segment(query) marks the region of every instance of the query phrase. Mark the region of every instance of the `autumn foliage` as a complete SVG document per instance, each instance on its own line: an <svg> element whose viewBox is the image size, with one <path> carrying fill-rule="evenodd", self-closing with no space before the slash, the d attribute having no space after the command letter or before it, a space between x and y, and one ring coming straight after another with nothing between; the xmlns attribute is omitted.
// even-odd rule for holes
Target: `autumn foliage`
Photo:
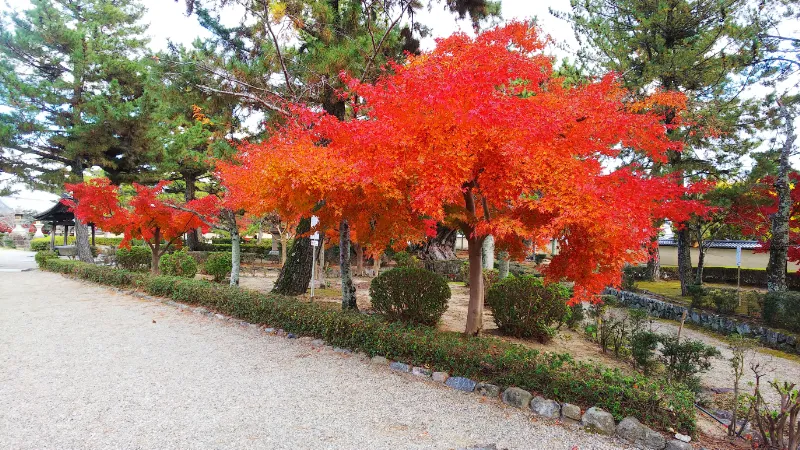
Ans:
<svg viewBox="0 0 800 450"><path fill-rule="evenodd" d="M494 235L498 247L522 258L527 248L522 240L542 245L556 238L561 250L544 271L547 281L574 280L576 299L590 299L608 285L619 284L622 265L644 260L655 219L689 213L694 207L682 199L687 192L675 179L652 177L637 168L609 170L603 166L625 147L646 154L652 161L665 161L668 150L680 151L680 143L669 140L663 120L665 111L681 111L684 97L663 92L634 103L614 75L572 87L553 75L552 59L543 53L545 43L536 28L516 22L471 38L461 33L439 41L436 49L393 66L373 85L344 76L353 117L345 121L296 106L293 117L264 143L241 146L238 164L221 165L219 173L235 203L253 212L276 210L290 217L316 212L329 227L346 217L361 242L377 247L422 240L438 222L460 229L469 240L471 293L467 333L480 331L483 303L480 270L480 246L487 235ZM680 126L679 115L670 126Z"/></svg>
<svg viewBox="0 0 800 450"><path fill-rule="evenodd" d="M152 271L157 274L159 258L173 246L180 246L182 235L192 229L201 228L207 231L208 225L199 216L213 217L220 201L215 196L208 196L183 205L185 210L177 209L178 203L165 198L163 192L168 183L163 181L152 187L133 184L135 194L127 201L123 202L121 190L106 178L98 178L77 184L66 184L65 189L72 193L73 200L62 200L81 221L94 223L106 231L125 234L120 246L129 248L131 239L141 239L151 248L153 255Z"/></svg>

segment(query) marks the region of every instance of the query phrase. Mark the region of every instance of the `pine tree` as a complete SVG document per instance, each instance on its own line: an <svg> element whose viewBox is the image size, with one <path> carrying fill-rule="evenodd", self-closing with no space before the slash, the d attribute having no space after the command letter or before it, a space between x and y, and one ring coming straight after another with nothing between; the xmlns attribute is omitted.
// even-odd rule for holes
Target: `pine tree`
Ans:
<svg viewBox="0 0 800 450"><path fill-rule="evenodd" d="M65 182L81 181L85 169L99 165L114 182L133 180L147 172L151 149L144 128L146 121L141 120L147 106L141 102L143 66L140 62L147 40L142 37L145 28L139 24L144 8L133 0L33 0L31 8L22 12L3 13L0 24L0 105L10 111L0 116L4 148L0 161L0 169L13 174L37 189L60 190ZM76 220L78 251L82 260L92 260L88 245L88 227Z"/></svg>
<svg viewBox="0 0 800 450"><path fill-rule="evenodd" d="M759 54L756 36L758 29L745 0L733 0L722 3L693 0L573 0L571 14L557 14L572 21L581 48L580 57L586 64L619 73L628 88L642 95L656 89L679 91L688 97L687 123L692 125L671 130L671 137L686 144L682 152L670 152L667 164L659 164L637 155L630 155L629 161L645 165L654 173L678 173L684 182L697 177L705 178L731 174L737 168L739 158L753 147L754 143L742 138L754 106L739 97L746 85L752 82L752 73L747 72ZM683 295L687 295L687 286L693 282L689 230L686 224L675 224L677 228L679 273ZM668 125L673 119L668 115L666 121Z"/></svg>

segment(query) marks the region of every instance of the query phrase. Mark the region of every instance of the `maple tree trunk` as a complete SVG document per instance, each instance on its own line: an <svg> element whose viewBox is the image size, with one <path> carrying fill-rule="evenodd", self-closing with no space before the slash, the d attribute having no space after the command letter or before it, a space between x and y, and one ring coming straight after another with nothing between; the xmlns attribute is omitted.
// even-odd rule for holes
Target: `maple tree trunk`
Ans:
<svg viewBox="0 0 800 450"><path fill-rule="evenodd" d="M89 227L84 223L77 219L77 216L75 219L75 232L76 240L75 238L77 255L80 261L88 263L94 263L94 260L89 243Z"/></svg>
<svg viewBox="0 0 800 450"><path fill-rule="evenodd" d="M376 277L380 274L381 260L383 253L381 253L374 256L373 267L373 276Z"/></svg>
<svg viewBox="0 0 800 450"><path fill-rule="evenodd" d="M159 269L159 265L161 254L161 238L160 229L156 227L153 239L153 243L151 246L152 257L151 258L151 273L154 275L159 275L160 271Z"/></svg>
<svg viewBox="0 0 800 450"><path fill-rule="evenodd" d="M232 248L232 263L230 279L230 286L238 286L240 277L241 259L240 235L238 229L234 221L234 223L230 230Z"/></svg>
<svg viewBox="0 0 800 450"><path fill-rule="evenodd" d="M482 257L483 251L483 238L475 237L468 237L469 271L470 293L469 299L465 334L470 335L478 335L482 329L483 305L484 298Z"/></svg>
<svg viewBox="0 0 800 450"><path fill-rule="evenodd" d="M693 282L691 257L690 250L690 238L688 226L684 226L677 232L678 250L678 272L681 288L681 295L684 296L688 295L688 285Z"/></svg>
<svg viewBox="0 0 800 450"><path fill-rule="evenodd" d="M186 203L196 198L196 189L195 178L192 174L188 174L184 174L185 189L184 194L184 199ZM197 229L191 229L186 234L186 245L190 251L197 251L199 248L199 235Z"/></svg>
<svg viewBox="0 0 800 450"><path fill-rule="evenodd" d="M498 261L499 279L503 279L509 276L509 271L510 261L508 252L503 251L498 253Z"/></svg>
<svg viewBox="0 0 800 450"><path fill-rule="evenodd" d="M357 310L356 295L356 289L353 283L351 272L350 241L350 227L347 220L343 219L340 223L340 240L339 244L342 298L342 309L350 309Z"/></svg>
<svg viewBox="0 0 800 450"><path fill-rule="evenodd" d="M273 292L285 295L300 295L306 292L311 280L312 270L312 249L310 238L302 235L310 231L310 225L311 221L309 217L303 217L300 221L296 229L296 236L291 247L288 251L286 263L282 267L278 277L272 290Z"/></svg>
<svg viewBox="0 0 800 450"><path fill-rule="evenodd" d="M364 248L358 243L353 243L356 255L356 276L364 276Z"/></svg>
<svg viewBox="0 0 800 450"><path fill-rule="evenodd" d="M772 240L770 244L769 257L767 268L767 287L770 292L782 292L787 290L786 270L789 242L789 224L791 205L789 174L790 169L789 158L796 138L794 131L793 118L784 104L780 103L780 111L785 122L786 134L786 139L781 150L778 175L775 180L774 185L778 198L778 208L771 218L771 228Z"/></svg>

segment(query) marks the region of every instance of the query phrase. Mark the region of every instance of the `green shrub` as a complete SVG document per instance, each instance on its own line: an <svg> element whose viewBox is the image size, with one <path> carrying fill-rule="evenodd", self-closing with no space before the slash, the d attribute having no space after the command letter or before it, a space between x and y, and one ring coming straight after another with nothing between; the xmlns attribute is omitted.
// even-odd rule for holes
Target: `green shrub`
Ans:
<svg viewBox="0 0 800 450"><path fill-rule="evenodd" d="M762 316L765 323L770 326L784 329L796 332L800 332L800 292L786 291L788 292L768 292L764 298L763 312Z"/></svg>
<svg viewBox="0 0 800 450"><path fill-rule="evenodd" d="M707 345L700 341L685 339L679 341L676 336L661 335L662 352L662 360L665 366L668 377L672 380L686 384L691 389L697 392L700 388L698 374L709 370L711 366L711 359L722 355L715 347Z"/></svg>
<svg viewBox="0 0 800 450"><path fill-rule="evenodd" d="M212 276L215 282L222 282L230 273L232 269L232 254L227 252L210 253L203 266L204 273Z"/></svg>
<svg viewBox="0 0 800 450"><path fill-rule="evenodd" d="M210 283L206 281L171 277L157 277L100 267L75 261L52 259L45 266L46 270L95 278L101 283L119 286L136 286L153 295L161 295L186 303L203 306L251 323L280 327L289 332L325 340L328 344L364 352L371 356L380 355L411 364L429 367L501 386L516 386L562 402L569 402L584 406L598 406L612 413L617 420L633 415L646 424L661 429L671 427L692 435L695 429L694 394L681 385L636 374L629 374L597 364L575 361L569 355L544 352L488 336L466 337L462 333L445 332L421 325L412 326L401 322L386 323L377 315L370 316L331 308L318 303L305 303L292 298ZM76 269L84 266L96 267L85 272Z"/></svg>
<svg viewBox="0 0 800 450"><path fill-rule="evenodd" d="M621 289L627 291L635 292L637 288L637 284L636 282L638 274L641 270L636 266L627 265L623 269Z"/></svg>
<svg viewBox="0 0 800 450"><path fill-rule="evenodd" d="M569 307L570 312L566 320L566 324L568 328L574 330L578 328L584 321L586 316L583 304L579 302L574 304Z"/></svg>
<svg viewBox="0 0 800 450"><path fill-rule="evenodd" d="M159 263L159 267L160 273L164 275L177 276L187 278L194 278L197 272L197 263L194 258L193 258L184 251L180 251L170 254L166 254L161 257Z"/></svg>
<svg viewBox="0 0 800 450"><path fill-rule="evenodd" d="M134 271L146 271L150 269L152 258L152 253L150 247L140 246L132 246L128 249L124 248L119 248L116 252L116 262L117 266L125 270Z"/></svg>
<svg viewBox="0 0 800 450"><path fill-rule="evenodd" d="M38 238L30 240L30 247L31 251L38 252L45 251L49 250L50 246L50 238Z"/></svg>
<svg viewBox="0 0 800 450"><path fill-rule="evenodd" d="M715 306L718 313L730 315L735 313L739 303L739 299L737 291L732 289L713 289L708 291L708 295Z"/></svg>
<svg viewBox="0 0 800 450"><path fill-rule="evenodd" d="M35 260L37 264L40 268L44 265L46 260L51 259L58 259L59 257L58 252L47 250L42 251L38 251L35 256Z"/></svg>
<svg viewBox="0 0 800 450"><path fill-rule="evenodd" d="M540 279L530 276L526 276L518 278L509 278L499 281L487 292L487 305L491 308L495 321L502 332L515 337L532 337L541 342L548 342L555 333L554 325L560 323L568 314L567 300L569 299L567 291L558 283L544 285Z"/></svg>
<svg viewBox="0 0 800 450"><path fill-rule="evenodd" d="M50 243L50 237L45 237L43 238L35 238L30 241L31 251L37 251L45 250L49 249ZM118 247L122 240L122 238L117 238L95 237L95 246L107 246ZM56 236L55 241L55 245L63 245L63 236ZM68 236L67 245L75 245L75 236ZM89 238L91 244L91 235Z"/></svg>
<svg viewBox="0 0 800 450"><path fill-rule="evenodd" d="M373 279L370 285L370 294L372 306L375 311L386 316L390 320L423 324L432 326L437 323L447 308L451 294L446 278L424 269L407 267L401 267L385 272Z"/></svg>
<svg viewBox="0 0 800 450"><path fill-rule="evenodd" d="M657 362L655 352L661 338L659 334L649 331L636 331L630 337L630 348L631 354L634 364L634 368L640 370L647 376L651 373Z"/></svg>
<svg viewBox="0 0 800 450"><path fill-rule="evenodd" d="M692 284L687 286L687 291L691 299L690 309L705 308L709 306L706 289L702 285L696 284Z"/></svg>
<svg viewBox="0 0 800 450"><path fill-rule="evenodd" d="M422 268L423 266L422 262L415 256L405 251L401 251L394 254L393 259L396 263L396 267L401 268Z"/></svg>
<svg viewBox="0 0 800 450"><path fill-rule="evenodd" d="M488 293L489 289L495 284L499 281L499 270L495 269L484 269L482 272L483 276L484 290L484 294Z"/></svg>

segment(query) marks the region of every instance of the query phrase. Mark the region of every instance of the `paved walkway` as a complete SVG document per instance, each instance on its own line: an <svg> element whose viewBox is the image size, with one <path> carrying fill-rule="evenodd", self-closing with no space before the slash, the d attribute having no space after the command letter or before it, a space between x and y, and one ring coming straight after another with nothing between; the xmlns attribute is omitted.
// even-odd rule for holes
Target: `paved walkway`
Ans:
<svg viewBox="0 0 800 450"><path fill-rule="evenodd" d="M474 395L395 373L357 357L312 348L308 343L263 334L257 329L198 315L53 274L36 271L0 274L0 448L31 449L113 448L118 449L219 449L242 448L279 449L448 449L496 442L498 448L557 449L611 449L624 447L617 441L531 418L529 414Z"/></svg>
<svg viewBox="0 0 800 450"><path fill-rule="evenodd" d="M25 270L30 270L37 267L34 257L35 256L35 252L8 249L0 249L0 272L19 272Z"/></svg>

